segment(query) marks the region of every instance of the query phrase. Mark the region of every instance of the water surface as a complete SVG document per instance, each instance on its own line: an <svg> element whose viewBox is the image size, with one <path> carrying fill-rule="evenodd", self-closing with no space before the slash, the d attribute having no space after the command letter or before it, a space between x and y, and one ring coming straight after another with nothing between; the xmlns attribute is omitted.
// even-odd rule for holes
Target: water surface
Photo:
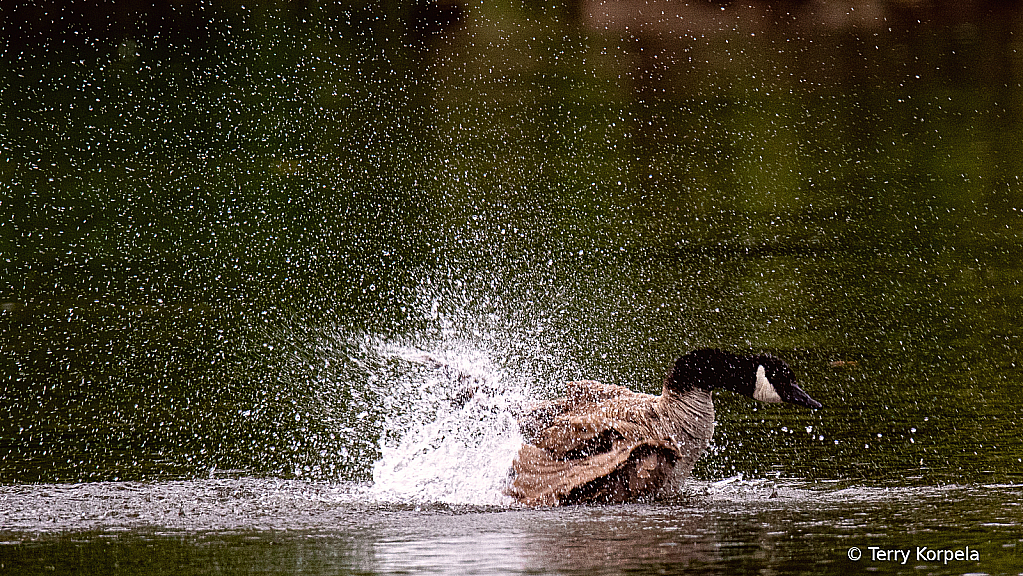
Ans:
<svg viewBox="0 0 1023 576"><path fill-rule="evenodd" d="M684 571L707 574L771 571L790 573L840 574L859 570L903 574L1015 573L1020 565L1019 511L1023 489L1013 486L876 489L740 480L693 484L674 502L552 509L408 504L367 501L368 487L291 481L224 479L151 484L111 483L3 488L3 565L14 573L199 573L228 574L273 571L293 573L600 573ZM883 558L871 549L910 550L908 560ZM976 560L954 560L955 550ZM971 526L966 530L949 532L953 524Z"/></svg>

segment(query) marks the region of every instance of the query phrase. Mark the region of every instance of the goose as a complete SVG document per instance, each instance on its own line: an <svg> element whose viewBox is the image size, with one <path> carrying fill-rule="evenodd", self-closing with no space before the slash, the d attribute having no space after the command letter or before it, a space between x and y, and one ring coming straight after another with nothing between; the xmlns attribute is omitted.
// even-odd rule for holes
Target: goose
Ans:
<svg viewBox="0 0 1023 576"><path fill-rule="evenodd" d="M588 380L568 382L566 396L534 407L519 418L520 429L526 440L513 462L507 494L525 506L553 506L588 502L614 503L669 496L677 492L712 439L714 424L713 389L726 389L769 404L783 402L815 409L823 406L798 387L794 373L784 361L768 354L739 355L717 349L700 349L681 356L667 373L660 396L634 392L625 387Z"/></svg>

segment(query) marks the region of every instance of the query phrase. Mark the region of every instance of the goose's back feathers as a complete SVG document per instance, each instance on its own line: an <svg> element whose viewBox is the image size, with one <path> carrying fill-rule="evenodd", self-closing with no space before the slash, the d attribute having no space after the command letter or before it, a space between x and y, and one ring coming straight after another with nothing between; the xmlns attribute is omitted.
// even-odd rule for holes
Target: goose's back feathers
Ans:
<svg viewBox="0 0 1023 576"><path fill-rule="evenodd" d="M568 384L566 397L539 406L522 419L521 426L529 441L520 451L513 467L514 479L508 492L521 502L532 505L552 505L588 501L617 502L635 499L645 495L670 493L678 489L711 439L713 431L713 405L709 391L696 389L683 394L667 393L661 396L637 393L620 386L606 385L591 381L577 381Z"/></svg>

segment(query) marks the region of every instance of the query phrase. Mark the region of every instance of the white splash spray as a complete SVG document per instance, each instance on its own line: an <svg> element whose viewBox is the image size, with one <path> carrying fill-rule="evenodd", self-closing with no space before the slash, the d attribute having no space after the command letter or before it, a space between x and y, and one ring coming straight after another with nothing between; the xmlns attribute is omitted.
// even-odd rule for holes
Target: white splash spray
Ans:
<svg viewBox="0 0 1023 576"><path fill-rule="evenodd" d="M520 377L513 377L495 363L491 356L472 344L447 339L439 348L428 351L406 346L385 346L381 354L407 364L409 370L397 379L385 399L386 414L380 448L382 456L373 466L373 483L368 495L381 500L408 502L434 502L477 505L506 505L512 501L504 493L514 458L522 444L515 414L530 398L530 383Z"/></svg>

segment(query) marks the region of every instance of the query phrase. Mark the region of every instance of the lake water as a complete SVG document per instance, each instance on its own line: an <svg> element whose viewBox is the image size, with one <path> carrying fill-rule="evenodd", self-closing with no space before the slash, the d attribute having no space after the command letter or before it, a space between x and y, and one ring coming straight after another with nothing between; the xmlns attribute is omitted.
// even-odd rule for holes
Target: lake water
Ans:
<svg viewBox="0 0 1023 576"><path fill-rule="evenodd" d="M895 574L1015 574L1021 565L1019 521L1023 490L1018 486L951 486L924 488L873 488L767 481L696 482L674 502L554 509L372 502L370 487L279 480L217 479L154 483L103 483L2 487L5 540L0 546L5 571L15 574L73 573L77 574L402 573L662 573L666 572L843 574L878 571ZM879 550L900 550L897 556L880 555Z"/></svg>
<svg viewBox="0 0 1023 576"><path fill-rule="evenodd" d="M1023 573L1023 456L1018 389L1023 379L1023 65L1019 8L983 3L949 16L913 5L686 4L624 1L545 8L536 3L288 8L211 3L162 12L18 8L19 30L4 30L0 222L0 573L251 573L542 572ZM683 496L671 502L537 510L515 506L501 492L521 438L512 414L525 402L557 396L569 380L589 378L654 393L677 355L704 346L773 353L787 360L822 410L759 404L719 392L715 438ZM468 403L452 403L464 390L466 376L476 384ZM432 369L425 356L441 359L455 370Z"/></svg>

